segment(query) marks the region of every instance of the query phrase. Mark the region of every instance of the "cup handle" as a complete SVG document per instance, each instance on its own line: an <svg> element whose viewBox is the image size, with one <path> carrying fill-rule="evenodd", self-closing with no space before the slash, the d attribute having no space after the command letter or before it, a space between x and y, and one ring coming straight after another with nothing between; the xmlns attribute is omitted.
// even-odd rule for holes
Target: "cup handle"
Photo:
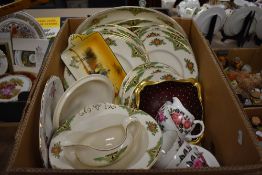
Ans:
<svg viewBox="0 0 262 175"><path fill-rule="evenodd" d="M195 126L198 124L201 125L201 130L199 134L195 135L191 135L191 134L190 132L187 136L186 134L186 138L193 139L200 137L203 133L205 128L203 121L199 120L194 120L194 122L192 122L196 125Z"/></svg>

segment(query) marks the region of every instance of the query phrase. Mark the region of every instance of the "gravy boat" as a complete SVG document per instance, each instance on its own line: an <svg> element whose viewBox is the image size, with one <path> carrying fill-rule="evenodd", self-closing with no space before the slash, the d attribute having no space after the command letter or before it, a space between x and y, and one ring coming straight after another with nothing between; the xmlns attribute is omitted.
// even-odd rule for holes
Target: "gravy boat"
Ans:
<svg viewBox="0 0 262 175"><path fill-rule="evenodd" d="M137 118L133 117L128 117L123 120L121 124L111 126L92 132L88 132L80 131L71 133L68 138L71 142L71 144L62 146L64 150L65 157L70 160L72 157L69 151L74 151L76 159L81 163L87 166L98 167L106 166L114 163L122 158L127 153L131 146L134 139L130 131L128 131L128 127L131 123L138 122Z"/></svg>

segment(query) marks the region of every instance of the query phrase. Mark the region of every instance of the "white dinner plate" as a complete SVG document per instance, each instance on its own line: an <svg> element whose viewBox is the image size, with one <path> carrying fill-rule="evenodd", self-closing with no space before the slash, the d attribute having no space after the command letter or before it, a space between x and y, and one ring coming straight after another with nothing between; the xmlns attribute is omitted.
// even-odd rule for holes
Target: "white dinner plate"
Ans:
<svg viewBox="0 0 262 175"><path fill-rule="evenodd" d="M217 18L214 30L214 34L216 34L222 27L226 19L226 14L224 9L219 7L212 7L198 14L194 17L193 18L196 23L200 29L201 32L206 35L208 33L210 25L211 20L214 15L217 15Z"/></svg>
<svg viewBox="0 0 262 175"><path fill-rule="evenodd" d="M256 28L256 24L262 14L262 10L260 8L256 7L245 7L238 9L234 10L232 14L229 16L228 16L226 20L223 28L226 35L231 36L237 35L241 30L245 19L248 14L252 11L254 11L256 12L252 23L250 27L249 34L251 34L255 32Z"/></svg>
<svg viewBox="0 0 262 175"><path fill-rule="evenodd" d="M170 66L182 77L186 79L189 78L193 78L197 79L198 77L198 69L194 54L190 45L189 44L185 44L182 42L173 38L167 37L155 36L157 37L154 37L146 38L143 43L148 53L149 59L150 61L163 63Z"/></svg>

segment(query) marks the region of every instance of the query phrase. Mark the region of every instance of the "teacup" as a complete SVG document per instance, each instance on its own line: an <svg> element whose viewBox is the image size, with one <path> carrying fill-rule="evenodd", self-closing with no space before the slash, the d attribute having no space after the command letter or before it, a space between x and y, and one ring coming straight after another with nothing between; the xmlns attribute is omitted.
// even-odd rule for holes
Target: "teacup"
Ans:
<svg viewBox="0 0 262 175"><path fill-rule="evenodd" d="M124 120L121 125L112 126L102 129L96 131L91 133L87 133L83 131L80 131L72 133L68 137L70 144L66 145L63 145L63 149L65 149L65 157L70 160L70 155L66 153L74 150L77 160L83 164L89 166L97 167L106 166L114 163L122 158L130 149L133 142L133 138L132 134L128 130L128 125L134 122L138 122L137 118L133 117L129 117ZM119 133L119 128L121 128L123 133Z"/></svg>
<svg viewBox="0 0 262 175"><path fill-rule="evenodd" d="M159 109L157 117L156 117L159 124L164 131L170 130L174 130L177 131L179 137L189 140L195 139L201 137L204 131L204 125L203 121L199 120L195 120L195 117L185 108L177 97L173 97L173 103L169 102L167 102ZM201 129L199 133L195 135L192 135L191 132L195 127L198 123L201 127Z"/></svg>
<svg viewBox="0 0 262 175"><path fill-rule="evenodd" d="M174 158L174 155L176 155L178 151L184 142L179 136L178 138L176 131L175 131L170 130L163 133L163 146L161 147L160 156L154 166L154 168L161 169L165 169Z"/></svg>
<svg viewBox="0 0 262 175"><path fill-rule="evenodd" d="M184 141L182 145L179 148L175 154L173 154L172 158L169 162L169 163L166 167L166 169L172 169L178 167L185 158L190 151L191 153L192 147L188 142Z"/></svg>
<svg viewBox="0 0 262 175"><path fill-rule="evenodd" d="M178 167L183 168L189 168L187 167L198 168L207 167L208 165L203 155L203 153L202 153L195 147L192 148L192 149L186 156L183 160L178 166Z"/></svg>

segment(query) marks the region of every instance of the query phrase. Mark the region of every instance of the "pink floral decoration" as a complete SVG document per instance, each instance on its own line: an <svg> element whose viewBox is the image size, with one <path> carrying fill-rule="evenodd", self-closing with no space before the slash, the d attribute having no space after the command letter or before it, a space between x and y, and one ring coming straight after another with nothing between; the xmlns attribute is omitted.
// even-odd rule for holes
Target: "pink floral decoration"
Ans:
<svg viewBox="0 0 262 175"><path fill-rule="evenodd" d="M174 122L177 126L181 123L181 114L176 112L172 113L171 117Z"/></svg>

